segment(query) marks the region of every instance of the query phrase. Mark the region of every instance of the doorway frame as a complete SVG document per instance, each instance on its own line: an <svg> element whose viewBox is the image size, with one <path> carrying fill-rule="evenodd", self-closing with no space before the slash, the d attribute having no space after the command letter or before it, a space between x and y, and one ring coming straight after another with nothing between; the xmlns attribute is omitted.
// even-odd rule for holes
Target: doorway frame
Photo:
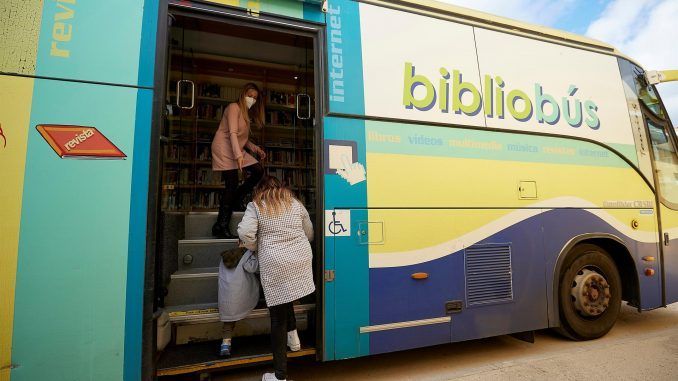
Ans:
<svg viewBox="0 0 678 381"><path fill-rule="evenodd" d="M156 324L158 305L158 298L156 262L159 234L158 228L161 174L160 161L160 134L162 130L167 86L167 73L170 15L175 14L200 19L239 25L276 32L294 34L312 38L313 45L315 105L314 110L314 137L316 193L315 240L312 244L319 259L314 270L316 286L315 299L315 336L316 360L322 360L325 341L324 291L325 245L323 237L324 197L323 154L324 118L327 113L326 72L325 64L326 24L239 8L199 1L173 0L160 0L158 15L158 25L156 43L153 108L151 128L147 217L146 252L144 283L141 374L143 380L155 380L157 360L156 345Z"/></svg>

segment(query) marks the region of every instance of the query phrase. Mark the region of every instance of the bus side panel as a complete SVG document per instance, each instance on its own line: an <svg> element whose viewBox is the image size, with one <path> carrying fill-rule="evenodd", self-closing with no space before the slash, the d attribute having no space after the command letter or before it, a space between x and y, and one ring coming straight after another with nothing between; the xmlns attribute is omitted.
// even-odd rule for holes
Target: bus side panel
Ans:
<svg viewBox="0 0 678 381"><path fill-rule="evenodd" d="M38 50L36 75L45 77L153 87L153 78L138 74L147 68L140 67L139 54L142 41L144 12L149 12L157 16L157 1L119 0L104 3L93 1L73 1L60 0L44 2Z"/></svg>
<svg viewBox="0 0 678 381"><path fill-rule="evenodd" d="M372 121L366 121L367 169L370 238L376 237L371 227L378 227L383 241L369 243L371 325L442 317L444 301L463 300L463 311L452 316L452 340L463 340L547 327L552 292L553 270L558 254L573 237L583 233L610 233L624 239L638 264L642 256L657 252L656 213L651 209L653 193L640 175L622 159L604 147L591 143L561 138ZM490 255L491 259L504 263L486 251L487 245L503 245L510 261L511 284L502 284L514 293L509 300L483 300L485 289L469 276L474 267L470 255ZM374 351L391 350L401 331L395 330L371 335L370 344ZM659 294L656 278L640 279L644 306L652 305ZM428 273L431 290L420 294L406 277L416 273ZM645 200L643 210L614 204L614 200ZM423 338L412 335L410 346L426 345ZM630 228L633 218L640 222L637 230ZM396 303L403 295L407 296L399 307ZM417 307L414 311L404 305Z"/></svg>
<svg viewBox="0 0 678 381"><path fill-rule="evenodd" d="M0 230L2 234L0 242L0 380L8 380L11 367L11 346L15 299L15 289L21 210L28 129L34 82L34 79L0 75L0 142L0 163L2 163L2 186L0 186L0 199L3 203L0 213Z"/></svg>
<svg viewBox="0 0 678 381"><path fill-rule="evenodd" d="M325 219L324 223L325 253L325 270L335 271L336 277L332 282L325 282L325 360L351 358L369 354L369 335L360 335L359 328L369 325L369 285L368 248L364 245L356 245L360 223L367 220L367 185L364 175L364 168L366 164L365 147L365 121L330 117L325 119L323 152L325 156L324 181ZM343 163L349 163L355 167L352 173L344 176L353 176L351 182L335 172Z"/></svg>
<svg viewBox="0 0 678 381"><path fill-rule="evenodd" d="M357 175L364 174L365 163L365 122L361 120L326 117L324 121L323 151L324 159L324 193L325 271L335 271L335 281L325 282L324 305L324 360L352 358L369 354L369 334L359 334L360 327L369 325L369 282L368 251L366 246L354 246L358 222L367 220L366 182L357 180L352 184L337 174L336 169L342 167L344 162L350 164L359 163L362 167L353 172ZM329 0L326 18L327 26L327 88L330 111L337 113L364 114L363 79L359 3L349 0ZM332 231L342 232L336 237ZM347 226L343 229L339 227L342 223Z"/></svg>
<svg viewBox="0 0 678 381"><path fill-rule="evenodd" d="M130 229L130 208L135 130L138 115L135 111L139 102L149 104L153 93L148 90L36 79L31 118L28 130L28 140L18 260L12 362L17 366L12 372L12 380L87 380L123 380L127 304L141 301L127 301L128 244ZM95 128L126 155L126 159L98 160L62 158L56 153L62 151L58 145L43 138L35 127L42 124L72 125Z"/></svg>
<svg viewBox="0 0 678 381"><path fill-rule="evenodd" d="M512 151L513 145L529 142L529 138L507 134L385 122L367 121L369 226L381 228L382 240L378 242L371 228L370 261L370 325L396 323L413 324L425 320L432 323L414 328L384 330L371 334L371 354L543 328L547 326L543 247L541 231L541 210L533 199L520 201L517 194L522 166L508 159L538 161L530 164L540 167L539 159L529 152ZM486 277L484 264L497 273ZM414 280L412 275L427 274L427 279ZM451 318L451 324L442 322L446 316ZM532 207L524 211L521 206ZM458 307L448 307L448 302Z"/></svg>

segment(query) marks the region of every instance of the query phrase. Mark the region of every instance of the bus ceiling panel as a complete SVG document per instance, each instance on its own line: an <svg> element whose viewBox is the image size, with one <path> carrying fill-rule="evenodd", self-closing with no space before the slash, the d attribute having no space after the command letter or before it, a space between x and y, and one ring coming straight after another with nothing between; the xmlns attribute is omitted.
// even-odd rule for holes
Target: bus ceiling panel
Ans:
<svg viewBox="0 0 678 381"><path fill-rule="evenodd" d="M207 61L229 61L232 65L252 63L247 61L257 61L269 69L279 69L287 71L313 65L313 54L307 54L313 51L313 39L301 36L289 35L252 28L248 31L241 30L228 24L222 23L225 27L220 30L207 31L200 26L205 22L201 20L196 29L189 25L185 30L180 24L172 28L171 37L173 54L178 54L194 63L198 60Z"/></svg>
<svg viewBox="0 0 678 381"><path fill-rule="evenodd" d="M230 23L226 20L205 19L193 16L188 16L181 14L177 14L173 26L189 30L209 33L213 35L219 35L251 40L256 40L295 47L302 48L309 45L309 38L292 33L282 33L279 31L264 29L259 26L242 25Z"/></svg>

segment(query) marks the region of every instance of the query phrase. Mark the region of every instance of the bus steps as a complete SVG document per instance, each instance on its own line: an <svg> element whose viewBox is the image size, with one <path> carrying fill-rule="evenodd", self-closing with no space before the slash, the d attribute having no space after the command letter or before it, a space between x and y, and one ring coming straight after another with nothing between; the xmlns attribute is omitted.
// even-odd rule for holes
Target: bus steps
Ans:
<svg viewBox="0 0 678 381"><path fill-rule="evenodd" d="M219 321L218 307L217 303L201 303L181 306L169 307L164 310L169 314L170 320L173 324L195 324L215 322ZM297 316L307 313L315 309L315 304L295 304L294 311ZM253 311L243 320L269 317L269 312L267 308L260 308Z"/></svg>
<svg viewBox="0 0 678 381"><path fill-rule="evenodd" d="M156 375L160 377L194 373L202 373L246 366L269 363L273 359L270 350L270 339L268 335L261 335L253 337L233 337L232 357L226 358L218 357L219 340L169 347L160 355L157 365ZM295 358L315 355L316 351L309 335L304 332L300 332L302 347L300 351L294 352L288 352L288 358Z"/></svg>
<svg viewBox="0 0 678 381"><path fill-rule="evenodd" d="M191 212L186 215L185 229L184 231L186 239L210 237L212 236L212 227L217 220L218 212ZM238 211L234 211L229 222L229 231L233 236L237 236L237 226L243 218L244 212Z"/></svg>
<svg viewBox="0 0 678 381"><path fill-rule="evenodd" d="M205 238L198 239L194 238L190 239L178 240L178 252L177 267L179 271L198 268L213 267L218 267L222 252L237 245L237 239L227 239Z"/></svg>
<svg viewBox="0 0 678 381"><path fill-rule="evenodd" d="M168 293L165 299L165 306L179 306L204 303L216 303L218 295L218 267L212 267L210 268L197 268L189 270L178 271L171 275L171 279L168 288Z"/></svg>
<svg viewBox="0 0 678 381"><path fill-rule="evenodd" d="M201 303L182 306L169 307L165 309L174 332L173 338L175 345L183 345L202 341L217 340L221 338L221 332L222 324L219 320L218 307L216 303ZM270 322L268 308L256 308L245 318L238 322L235 327L234 336L256 336L270 333ZM297 326L300 331L306 330L309 325L309 312L315 309L315 304L299 304L294 306Z"/></svg>
<svg viewBox="0 0 678 381"><path fill-rule="evenodd" d="M164 305L171 316L183 315L178 319L169 319L174 333L174 343L179 344L216 339L221 335L217 309L218 293L218 275L222 252L236 246L238 239L221 239L210 236L212 227L217 217L217 212L187 213L182 229L185 233L177 239L176 271L169 275ZM250 336L266 332L268 325L266 318L257 319L256 314L245 324L240 324L240 334ZM231 230L237 230L237 225L242 218L244 212L234 212L231 221ZM210 313L203 311L196 314L185 313L186 311L205 310L215 309Z"/></svg>

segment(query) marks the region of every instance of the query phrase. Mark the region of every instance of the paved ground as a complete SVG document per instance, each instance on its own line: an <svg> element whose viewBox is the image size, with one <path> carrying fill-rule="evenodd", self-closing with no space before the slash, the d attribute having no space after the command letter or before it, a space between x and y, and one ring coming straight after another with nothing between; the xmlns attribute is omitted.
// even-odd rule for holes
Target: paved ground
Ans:
<svg viewBox="0 0 678 381"><path fill-rule="evenodd" d="M538 332L535 344L525 343L507 336L446 345L358 359L327 363L315 363L311 361L296 361L290 363L290 377L296 381L315 380L410 380L425 381L462 380L466 381L483 380L678 380L678 303L666 308L639 314L632 308L624 307L617 323L611 332L602 339L588 342L574 342L566 340L548 331ZM213 380L224 381L259 380L266 367L256 367L214 376Z"/></svg>

